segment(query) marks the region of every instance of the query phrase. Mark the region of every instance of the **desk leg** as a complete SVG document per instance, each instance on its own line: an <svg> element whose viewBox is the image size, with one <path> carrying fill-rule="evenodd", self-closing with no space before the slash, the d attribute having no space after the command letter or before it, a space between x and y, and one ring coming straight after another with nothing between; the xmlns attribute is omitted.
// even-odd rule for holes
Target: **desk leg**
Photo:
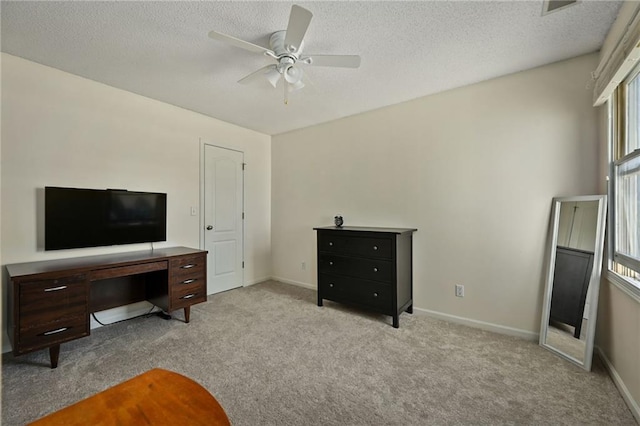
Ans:
<svg viewBox="0 0 640 426"><path fill-rule="evenodd" d="M49 350L51 366L52 369L57 368L58 364L60 348L60 344L49 347Z"/></svg>
<svg viewBox="0 0 640 426"><path fill-rule="evenodd" d="M184 312L185 320L186 323L189 323L190 319L190 306L188 306L184 308Z"/></svg>

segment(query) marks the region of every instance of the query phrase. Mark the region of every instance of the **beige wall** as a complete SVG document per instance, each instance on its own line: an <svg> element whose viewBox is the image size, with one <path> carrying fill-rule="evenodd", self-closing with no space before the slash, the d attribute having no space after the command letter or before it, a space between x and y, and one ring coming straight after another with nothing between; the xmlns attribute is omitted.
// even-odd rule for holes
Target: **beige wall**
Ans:
<svg viewBox="0 0 640 426"><path fill-rule="evenodd" d="M200 138L221 146L244 151L245 162L249 164L245 176L245 206L248 218L245 225L245 283L255 282L271 276L270 235L270 136L259 133L69 74L6 54L2 54L2 167L1 176L2 260L3 264L149 248L149 243L101 248L44 252L38 244L42 207L37 198L43 186L64 186L94 188L125 188L131 190L167 192L168 196L167 243L157 243L155 247L179 245L199 247L199 217L190 215L190 206L199 207Z"/></svg>
<svg viewBox="0 0 640 426"><path fill-rule="evenodd" d="M630 405L632 405L635 416L640 420L640 302L632 297L610 282L604 279L600 292L596 340L596 344L604 354L606 358L622 383L616 383L623 386L623 394L627 399L631 399Z"/></svg>
<svg viewBox="0 0 640 426"><path fill-rule="evenodd" d="M591 194L597 190L598 173L596 111L591 105L591 93L585 87L598 60L592 54L309 128L272 137L272 239L273 275L281 280L316 286L316 255L314 226L331 225L334 214L342 213L346 225L417 227L414 239L414 303L415 307L514 329L534 335L539 329L544 277L544 265L552 197ZM455 298L454 284L465 284L465 298Z"/></svg>

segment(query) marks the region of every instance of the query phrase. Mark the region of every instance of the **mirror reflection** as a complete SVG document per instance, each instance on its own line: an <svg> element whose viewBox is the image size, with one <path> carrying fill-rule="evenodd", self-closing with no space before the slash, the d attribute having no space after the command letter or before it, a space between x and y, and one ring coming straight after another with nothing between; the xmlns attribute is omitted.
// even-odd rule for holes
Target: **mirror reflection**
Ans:
<svg viewBox="0 0 640 426"><path fill-rule="evenodd" d="M541 335L541 345L590 370L595 326L595 310L597 306L598 285L602 251L605 203L604 196L571 197L554 200L554 233L552 237L552 249L547 292Z"/></svg>

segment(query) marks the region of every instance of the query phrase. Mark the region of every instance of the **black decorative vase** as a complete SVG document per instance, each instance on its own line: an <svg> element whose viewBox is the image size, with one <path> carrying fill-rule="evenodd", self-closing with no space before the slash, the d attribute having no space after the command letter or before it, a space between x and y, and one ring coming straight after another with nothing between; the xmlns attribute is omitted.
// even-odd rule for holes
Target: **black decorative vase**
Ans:
<svg viewBox="0 0 640 426"><path fill-rule="evenodd" d="M343 223L343 217L340 215L338 215L334 217L334 222L336 227L338 228L342 227Z"/></svg>

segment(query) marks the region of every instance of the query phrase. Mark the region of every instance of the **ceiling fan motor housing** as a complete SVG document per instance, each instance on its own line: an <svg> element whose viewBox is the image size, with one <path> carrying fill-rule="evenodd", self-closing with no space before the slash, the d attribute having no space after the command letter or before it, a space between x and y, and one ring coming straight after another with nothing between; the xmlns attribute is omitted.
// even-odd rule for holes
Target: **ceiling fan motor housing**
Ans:
<svg viewBox="0 0 640 426"><path fill-rule="evenodd" d="M298 84L302 78L302 71L294 67L304 46L304 42L302 41L300 47L292 46L285 46L284 42L286 35L286 30L281 30L272 34L269 42L271 49L277 57L278 64L276 67L277 71L284 76L288 83L294 84Z"/></svg>
<svg viewBox="0 0 640 426"><path fill-rule="evenodd" d="M278 57L287 56L294 58L294 60L297 60L302 52L304 45L304 41L300 42L300 46L289 46L293 50L288 50L284 43L286 35L286 30L282 30L275 32L271 35L269 43L271 49Z"/></svg>

